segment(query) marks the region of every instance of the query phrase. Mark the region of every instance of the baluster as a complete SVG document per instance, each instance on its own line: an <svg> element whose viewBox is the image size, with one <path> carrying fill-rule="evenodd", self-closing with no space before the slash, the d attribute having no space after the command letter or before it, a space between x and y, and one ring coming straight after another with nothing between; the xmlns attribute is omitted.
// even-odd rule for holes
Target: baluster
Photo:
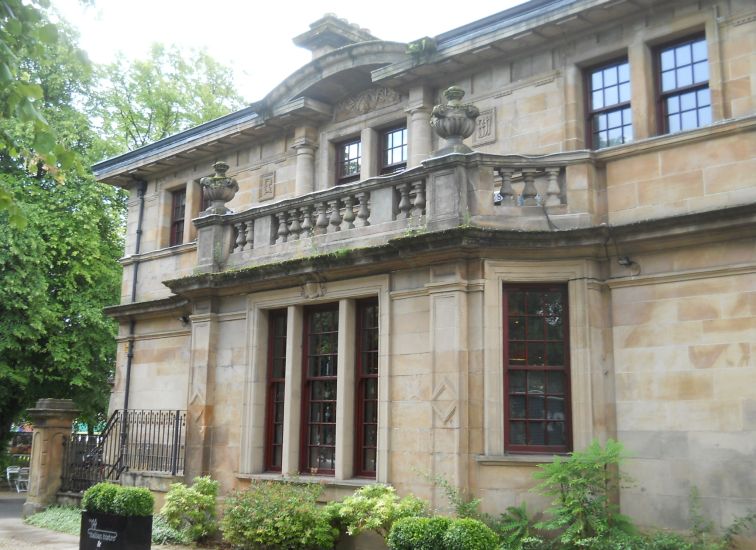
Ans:
<svg viewBox="0 0 756 550"><path fill-rule="evenodd" d="M278 233L277 231L278 236L277 243L283 243L287 242L287 237L289 232L287 224L286 216L286 212L280 212L276 214L279 224Z"/></svg>
<svg viewBox="0 0 756 550"><path fill-rule="evenodd" d="M237 234L235 243L234 252L243 251L245 247L246 242L245 222L239 222L234 225Z"/></svg>
<svg viewBox="0 0 756 550"><path fill-rule="evenodd" d="M397 186L400 193L400 200L398 205L398 209L400 213L399 218L408 218L412 207L409 197L410 183L404 183Z"/></svg>
<svg viewBox="0 0 756 550"><path fill-rule="evenodd" d="M534 183L535 169L524 169L522 171L525 184L522 193L523 206L537 206L538 204L536 198L537 194L537 190Z"/></svg>
<svg viewBox="0 0 756 550"><path fill-rule="evenodd" d="M301 237L307 237L311 235L313 227L311 217L311 206L305 206L301 208L303 221L301 225Z"/></svg>
<svg viewBox="0 0 756 550"><path fill-rule="evenodd" d="M324 234L327 232L328 224L328 219L326 213L326 209L327 205L324 201L317 204L317 213L316 226L314 231L316 235Z"/></svg>
<svg viewBox="0 0 756 550"><path fill-rule="evenodd" d="M355 226L354 222L355 218L354 207L354 198L352 195L348 195L343 199L344 205L344 211L343 220L346 224L346 229L353 229Z"/></svg>
<svg viewBox="0 0 756 550"><path fill-rule="evenodd" d="M426 203L425 194L425 183L421 180L412 184L415 197L413 202L413 206L412 215L419 217L423 215L425 210Z"/></svg>
<svg viewBox="0 0 756 550"><path fill-rule="evenodd" d="M333 226L332 232L336 232L340 231L341 227L342 219L340 211L340 203L339 199L335 199L327 202L331 208L331 212L329 221L331 226Z"/></svg>
<svg viewBox="0 0 756 550"><path fill-rule="evenodd" d="M358 227L365 227L370 225L369 218L370 217L369 204L368 205L370 194L367 192L360 192L355 195L359 202L359 206L357 214L358 219L357 224Z"/></svg>
<svg viewBox="0 0 756 550"><path fill-rule="evenodd" d="M246 248L251 250L254 246L254 220L248 220L246 223Z"/></svg>
<svg viewBox="0 0 756 550"><path fill-rule="evenodd" d="M557 206L561 204L561 192L558 181L558 176L561 168L549 168L546 170L548 178L547 195L545 206Z"/></svg>
<svg viewBox="0 0 756 550"><path fill-rule="evenodd" d="M514 170L510 168L504 168L498 170L502 180L500 191L500 195L502 196L502 204L509 205L514 203L514 195L511 181Z"/></svg>
<svg viewBox="0 0 756 550"><path fill-rule="evenodd" d="M290 239L295 240L299 239L301 228L298 216L298 209L295 208L289 212L291 222L289 228L290 233L291 235Z"/></svg>

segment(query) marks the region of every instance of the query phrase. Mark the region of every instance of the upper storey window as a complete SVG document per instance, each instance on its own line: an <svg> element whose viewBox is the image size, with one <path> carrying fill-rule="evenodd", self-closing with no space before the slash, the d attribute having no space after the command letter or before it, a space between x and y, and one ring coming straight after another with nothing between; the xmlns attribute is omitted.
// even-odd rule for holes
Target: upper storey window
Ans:
<svg viewBox="0 0 756 550"><path fill-rule="evenodd" d="M406 127L388 129L381 134L381 175L394 173L405 169L407 158L407 131Z"/></svg>
<svg viewBox="0 0 756 550"><path fill-rule="evenodd" d="M186 201L186 189L184 188L172 192L172 205L171 212L170 235L170 246L178 245L183 243L184 223L185 219Z"/></svg>
<svg viewBox="0 0 756 550"><path fill-rule="evenodd" d="M588 77L590 90L589 106L589 112L592 146L597 149L625 143L633 139L632 123L630 101L630 74L628 60L622 60L590 70Z"/></svg>
<svg viewBox="0 0 756 550"><path fill-rule="evenodd" d="M358 138L337 144L337 184L343 184L359 180L361 171L362 151L361 142Z"/></svg>
<svg viewBox="0 0 756 550"><path fill-rule="evenodd" d="M662 47L658 54L660 96L663 118L663 133L671 133L696 128L711 123L711 97L708 83L709 74L707 46L705 37L697 37Z"/></svg>

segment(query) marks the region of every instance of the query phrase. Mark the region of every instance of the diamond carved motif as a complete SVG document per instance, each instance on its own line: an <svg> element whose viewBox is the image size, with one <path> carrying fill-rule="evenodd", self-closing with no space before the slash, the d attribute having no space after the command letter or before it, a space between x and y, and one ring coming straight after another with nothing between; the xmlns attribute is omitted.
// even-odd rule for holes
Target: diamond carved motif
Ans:
<svg viewBox="0 0 756 550"><path fill-rule="evenodd" d="M446 375L437 386L432 393L431 399L434 412L444 425L450 425L457 411L458 403L458 395L455 386Z"/></svg>

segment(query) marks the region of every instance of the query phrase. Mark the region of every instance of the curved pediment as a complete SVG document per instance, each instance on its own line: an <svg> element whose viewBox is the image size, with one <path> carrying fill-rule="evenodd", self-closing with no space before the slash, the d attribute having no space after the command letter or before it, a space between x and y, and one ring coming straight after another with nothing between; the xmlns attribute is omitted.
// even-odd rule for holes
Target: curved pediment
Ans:
<svg viewBox="0 0 756 550"><path fill-rule="evenodd" d="M296 71L275 88L262 100L253 104L252 109L266 117L275 109L301 97L306 97L334 105L338 104L345 99L373 87L371 74L373 70L407 59L406 45L402 43L375 40L341 47L313 60Z"/></svg>

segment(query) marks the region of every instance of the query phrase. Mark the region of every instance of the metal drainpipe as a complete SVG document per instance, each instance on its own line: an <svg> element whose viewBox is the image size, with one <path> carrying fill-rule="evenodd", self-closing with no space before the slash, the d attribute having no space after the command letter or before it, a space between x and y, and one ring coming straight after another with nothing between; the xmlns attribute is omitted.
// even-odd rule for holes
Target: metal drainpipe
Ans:
<svg viewBox="0 0 756 550"><path fill-rule="evenodd" d="M126 370L126 376L121 435L121 441L122 457L125 450L128 426L127 421L129 401L131 370L134 354L136 320L130 319L129 334ZM136 239L134 255L137 256L134 262L131 293L131 303L136 303L136 297L139 266L140 262L138 256L140 254L145 198L147 187L147 182L143 180L136 180L137 184L137 195L139 199L139 213L136 234Z"/></svg>

